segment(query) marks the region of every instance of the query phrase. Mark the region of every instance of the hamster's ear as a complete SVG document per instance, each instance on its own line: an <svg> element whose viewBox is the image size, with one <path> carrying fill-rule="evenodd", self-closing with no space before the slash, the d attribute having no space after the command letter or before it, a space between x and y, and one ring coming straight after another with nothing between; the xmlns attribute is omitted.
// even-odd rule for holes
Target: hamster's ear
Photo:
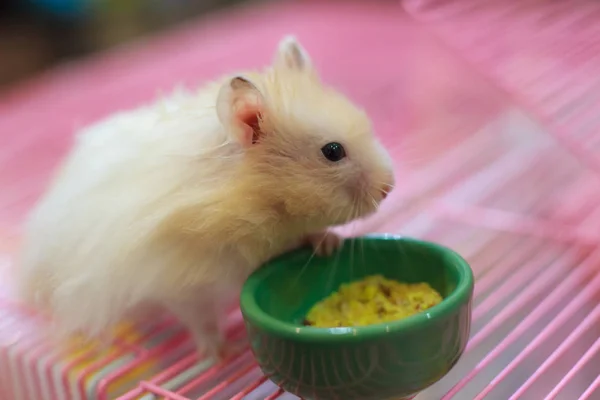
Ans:
<svg viewBox="0 0 600 400"><path fill-rule="evenodd" d="M260 92L254 84L248 79L242 76L236 76L226 82L220 89L217 100L217 112L219 119L236 141L245 146L249 146L257 142L260 136L259 123L263 109L263 98Z"/></svg>
<svg viewBox="0 0 600 400"><path fill-rule="evenodd" d="M288 69L311 72L313 69L310 57L294 36L288 35L283 38L279 43L274 64L276 68Z"/></svg>

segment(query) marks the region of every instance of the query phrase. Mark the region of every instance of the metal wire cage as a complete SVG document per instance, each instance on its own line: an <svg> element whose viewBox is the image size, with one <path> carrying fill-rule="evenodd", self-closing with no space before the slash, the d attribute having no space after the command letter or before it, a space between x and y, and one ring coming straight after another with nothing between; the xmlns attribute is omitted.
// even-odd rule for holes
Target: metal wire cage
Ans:
<svg viewBox="0 0 600 400"><path fill-rule="evenodd" d="M416 399L600 399L600 273L598 240L600 185L597 122L600 99L597 49L600 44L599 5L591 1L523 1L513 3L493 0L421 1L405 1L406 17L395 3L284 5L251 17L253 27L278 16L283 20L281 30L296 28L300 37L321 44L320 55L331 60L330 72L322 61L326 78L344 88L367 108L398 166L399 187L373 219L345 228L348 233L393 232L440 242L454 248L468 259L476 276L472 335L465 355L446 377L420 395ZM45 323L11 301L12 228L15 219L40 190L49 164L58 157L41 157L55 138L31 130L29 140L13 141L0 154L0 165L28 168L2 179L2 185L13 189L1 197L3 229L0 299L0 398L23 400L88 399L250 400L293 399L261 375L248 350L221 365L215 365L196 354L185 330L167 315L140 326L123 325L109 349L76 343L54 348L42 333ZM143 89L151 77L168 86L170 74L190 75L206 58L206 43L196 54L188 49L186 62L146 69L146 77L129 85L132 103L148 95ZM122 81L105 88L101 98L64 100L66 108L92 119L97 116L88 109L118 95ZM101 70L89 65L64 77L51 76L51 82L68 90ZM370 43L342 48L336 43L325 49L322 36L336 18L337 33L347 41ZM2 132L20 128L16 115L32 104L22 102L6 108L14 118L0 118ZM232 339L244 334L238 311L229 315ZM190 44L197 30L188 28L171 37L170 41ZM104 60L102 70L123 68L123 53ZM155 54L141 52L128 60L132 72ZM341 56L353 57L352 70L340 65ZM410 42L400 56L397 44L409 37ZM207 76L220 68L217 62L203 71ZM249 28L236 16L239 33ZM54 134L64 129L64 123L53 124ZM32 155L19 164L22 152ZM273 35L264 29L255 35ZM56 146L66 148L66 139ZM172 50L171 57L184 53Z"/></svg>

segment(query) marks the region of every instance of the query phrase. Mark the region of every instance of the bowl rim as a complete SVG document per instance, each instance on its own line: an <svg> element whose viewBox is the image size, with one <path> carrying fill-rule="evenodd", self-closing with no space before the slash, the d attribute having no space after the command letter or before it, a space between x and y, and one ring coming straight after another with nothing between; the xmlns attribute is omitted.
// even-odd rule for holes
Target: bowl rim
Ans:
<svg viewBox="0 0 600 400"><path fill-rule="evenodd" d="M454 250L436 243L397 235L383 234L372 234L348 239L346 240L365 240L377 242L403 241L424 246L454 258L455 262L450 263L458 273L459 278L456 288L440 303L423 312L411 316L397 321L358 327L330 328L303 327L277 319L262 310L255 300L254 293L264 274L271 266L285 262L285 254L266 263L253 273L245 282L240 297L240 306L245 322L257 326L264 331L268 332L280 337L285 337L296 341L317 342L333 342L338 343L362 341L396 333L407 333L423 327L437 320L441 320L458 311L461 306L469 302L473 294L474 282L473 272L467 261Z"/></svg>

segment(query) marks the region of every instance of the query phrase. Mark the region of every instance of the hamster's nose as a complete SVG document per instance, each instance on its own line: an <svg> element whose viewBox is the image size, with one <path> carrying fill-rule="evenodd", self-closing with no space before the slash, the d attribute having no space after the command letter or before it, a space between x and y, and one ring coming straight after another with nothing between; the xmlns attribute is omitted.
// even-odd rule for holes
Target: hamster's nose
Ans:
<svg viewBox="0 0 600 400"><path fill-rule="evenodd" d="M380 190L382 195L382 199L385 199L391 191L393 188L393 186L389 184L384 184L381 188Z"/></svg>

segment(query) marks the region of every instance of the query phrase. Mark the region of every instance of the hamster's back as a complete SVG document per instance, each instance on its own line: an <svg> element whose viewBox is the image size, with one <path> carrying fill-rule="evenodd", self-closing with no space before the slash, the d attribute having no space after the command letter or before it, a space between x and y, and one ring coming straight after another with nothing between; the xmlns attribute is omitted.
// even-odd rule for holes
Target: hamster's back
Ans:
<svg viewBox="0 0 600 400"><path fill-rule="evenodd" d="M212 182L226 178L228 170L223 160L237 157L236 148L230 145L221 129L214 108L217 84L195 93L179 91L167 98L149 106L117 114L86 129L78 136L72 151L61 167L52 185L31 214L25 229L20 266L21 291L26 300L42 305L59 300L47 296L60 297L61 289L67 290L70 284L74 287L83 281L93 282L89 287L96 288L98 295L110 284L112 293L118 293L111 268L122 268L121 262L150 227L163 208L177 196L179 188L190 184L202 187L207 193L215 187ZM117 271L116 276L124 275L135 271ZM53 282L62 282L58 291Z"/></svg>

